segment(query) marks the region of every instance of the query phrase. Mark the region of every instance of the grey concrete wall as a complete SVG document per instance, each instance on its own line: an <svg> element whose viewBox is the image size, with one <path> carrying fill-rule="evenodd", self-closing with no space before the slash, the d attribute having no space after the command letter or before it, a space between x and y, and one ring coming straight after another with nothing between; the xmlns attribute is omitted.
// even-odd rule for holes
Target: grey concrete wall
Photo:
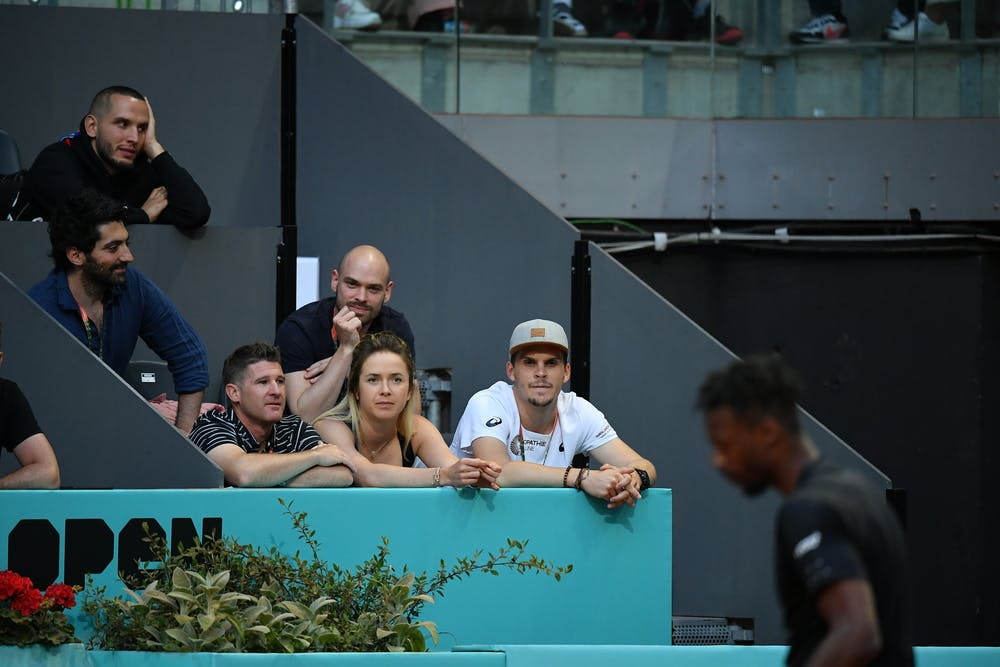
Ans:
<svg viewBox="0 0 1000 667"><path fill-rule="evenodd" d="M551 208L568 217L605 217L658 219L783 220L907 220L909 208L919 208L927 221L994 221L1000 219L1000 184L992 157L1000 148L1000 119L933 120L705 120L438 115L439 120Z"/></svg>
<svg viewBox="0 0 1000 667"><path fill-rule="evenodd" d="M29 165L44 146L77 129L95 93L108 85L125 84L140 90L150 99L157 120L157 135L163 145L203 188L213 209L209 225L278 225L278 157L280 33L283 19L279 16L109 10L12 6L0 6L0 61L7 64L0 69L0 126L18 142L22 162Z"/></svg>
<svg viewBox="0 0 1000 667"><path fill-rule="evenodd" d="M39 423L52 445L60 465L61 483L64 488L194 488L223 486L222 472L175 428L169 424L131 388L17 288L7 276L0 272L0 312L3 318L3 376L17 382L28 399ZM0 468L4 473L16 467L16 459L5 451Z"/></svg>

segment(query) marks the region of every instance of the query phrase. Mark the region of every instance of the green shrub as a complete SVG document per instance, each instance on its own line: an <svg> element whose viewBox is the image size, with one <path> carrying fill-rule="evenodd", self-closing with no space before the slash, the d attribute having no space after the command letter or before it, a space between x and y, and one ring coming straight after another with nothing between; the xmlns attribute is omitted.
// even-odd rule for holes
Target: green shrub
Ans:
<svg viewBox="0 0 1000 667"><path fill-rule="evenodd" d="M147 532L145 539L164 568L145 572L138 579L127 581L127 599L106 597L104 588L88 586L83 607L94 627L88 647L106 650L138 650L200 652L426 651L428 635L436 644L438 637L434 622L419 619L423 606L443 596L446 584L478 572L498 575L500 569L549 575L558 580L572 570L572 565L555 566L526 552L527 543L511 539L495 553L476 552L448 566L443 559L435 573L414 573L404 567L400 575L388 561L389 544L385 536L371 558L349 570L321 559L320 544L307 522L307 513L293 511L291 502L279 501L308 550L308 556L281 554L275 546L265 549L243 544L232 538L209 536L169 553L164 539Z"/></svg>

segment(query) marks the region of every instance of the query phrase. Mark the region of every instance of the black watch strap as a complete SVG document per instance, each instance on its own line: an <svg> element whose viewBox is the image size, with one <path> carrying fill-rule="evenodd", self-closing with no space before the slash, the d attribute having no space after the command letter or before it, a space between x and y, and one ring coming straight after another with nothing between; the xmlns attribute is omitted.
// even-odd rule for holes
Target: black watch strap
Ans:
<svg viewBox="0 0 1000 667"><path fill-rule="evenodd" d="M639 475L641 483L640 486L640 490L644 490L650 488L651 484L649 476L647 472L643 469L635 468L635 472Z"/></svg>

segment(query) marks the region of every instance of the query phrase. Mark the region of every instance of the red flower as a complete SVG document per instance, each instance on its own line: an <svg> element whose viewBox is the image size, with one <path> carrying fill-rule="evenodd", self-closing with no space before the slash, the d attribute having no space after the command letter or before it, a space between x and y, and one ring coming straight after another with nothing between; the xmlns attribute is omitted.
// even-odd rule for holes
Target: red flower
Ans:
<svg viewBox="0 0 1000 667"><path fill-rule="evenodd" d="M10 604L10 608L15 611L21 612L24 616L28 616L38 611L41 605L43 599L41 593L36 589L31 587L17 594L12 600Z"/></svg>
<svg viewBox="0 0 1000 667"><path fill-rule="evenodd" d="M23 592L32 588L32 584L29 578L21 576L14 572L9 570L0 572L0 600L4 600L14 597Z"/></svg>
<svg viewBox="0 0 1000 667"><path fill-rule="evenodd" d="M72 609L75 605L75 598L74 589L70 586L63 583L54 583L47 588L44 594L46 599L50 600L56 607L64 609Z"/></svg>

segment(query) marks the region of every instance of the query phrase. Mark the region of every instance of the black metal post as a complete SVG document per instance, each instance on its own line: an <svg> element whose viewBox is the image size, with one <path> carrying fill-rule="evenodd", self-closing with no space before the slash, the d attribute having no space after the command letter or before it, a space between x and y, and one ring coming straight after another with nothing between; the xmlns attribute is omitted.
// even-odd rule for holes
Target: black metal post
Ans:
<svg viewBox="0 0 1000 667"><path fill-rule="evenodd" d="M572 368L571 381L572 390L581 397L589 399L590 395L591 299L591 258L589 254L589 240L576 240L572 262L571 287L571 361Z"/></svg>
<svg viewBox="0 0 1000 667"><path fill-rule="evenodd" d="M578 396L590 400L591 308L591 258L589 254L589 240L576 240L574 246L571 268L571 356L570 360L572 368L570 387ZM578 453L573 457L572 466L584 468L589 467L589 457L582 453Z"/></svg>
<svg viewBox="0 0 1000 667"><path fill-rule="evenodd" d="M454 0L453 9L453 19L454 23L456 54L455 85L455 114L461 114L461 62L462 58L461 53L461 46L463 37L462 33L461 14L461 4L460 0Z"/></svg>
<svg viewBox="0 0 1000 667"><path fill-rule="evenodd" d="M297 9L294 2L286 2L285 26L281 35L281 78L280 121L281 125L280 150L280 219L283 239L277 249L276 304L276 326L295 310L297 246L296 198L296 96L297 92L296 69L296 33L295 22Z"/></svg>

